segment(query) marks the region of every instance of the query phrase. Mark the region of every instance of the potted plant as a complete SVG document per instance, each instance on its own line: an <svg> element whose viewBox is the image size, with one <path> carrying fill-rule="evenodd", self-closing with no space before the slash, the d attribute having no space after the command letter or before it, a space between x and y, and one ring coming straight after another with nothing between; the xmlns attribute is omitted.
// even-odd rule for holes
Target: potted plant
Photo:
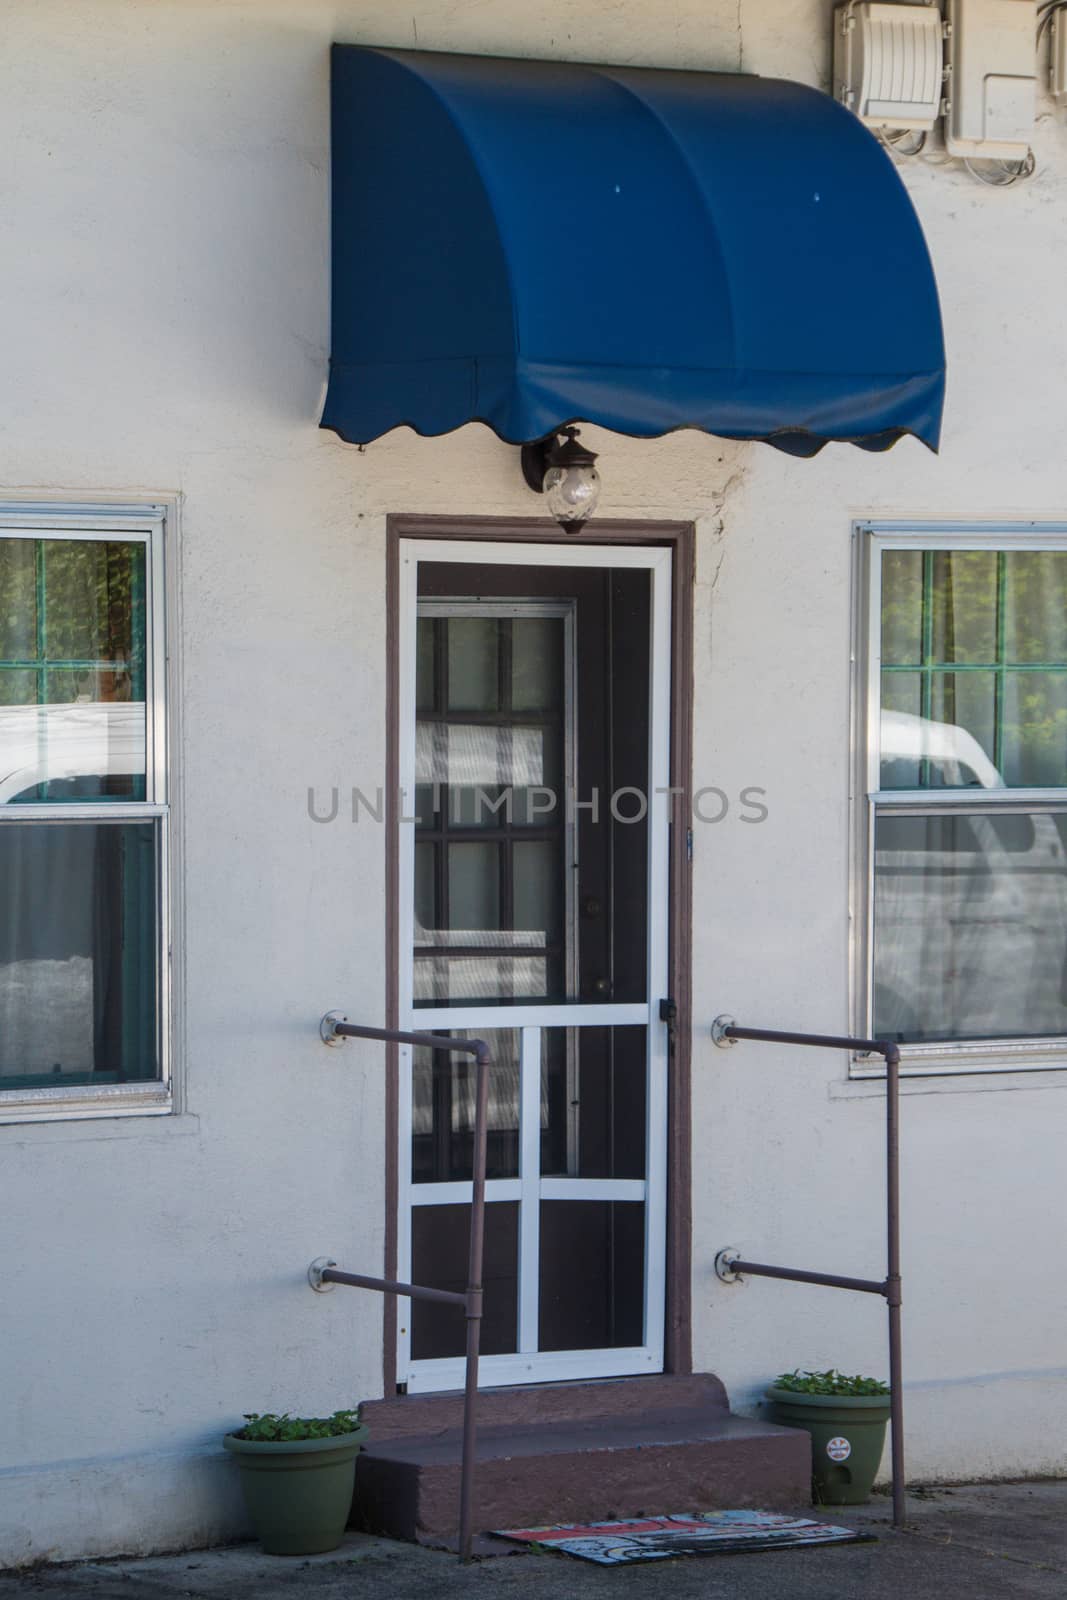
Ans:
<svg viewBox="0 0 1067 1600"><path fill-rule="evenodd" d="M326 1418L294 1418L287 1415L245 1414L245 1426L224 1436L223 1444L237 1457L246 1504L265 1552L278 1555L315 1554L336 1548L343 1536L352 1505L356 1457L367 1430L353 1410L341 1410Z"/></svg>
<svg viewBox="0 0 1067 1600"><path fill-rule="evenodd" d="M867 1502L882 1456L887 1421L890 1415L890 1388L880 1380L858 1376L848 1376L834 1370L782 1373L766 1391L775 1423L805 1429L812 1438L813 1498L818 1504L849 1505Z"/></svg>

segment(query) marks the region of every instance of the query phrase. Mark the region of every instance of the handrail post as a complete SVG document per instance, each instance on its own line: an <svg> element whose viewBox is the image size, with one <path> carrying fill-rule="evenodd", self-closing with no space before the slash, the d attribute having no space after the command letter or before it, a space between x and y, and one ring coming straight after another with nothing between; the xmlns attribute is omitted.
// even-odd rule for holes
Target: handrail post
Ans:
<svg viewBox="0 0 1067 1600"><path fill-rule="evenodd" d="M716 1257L716 1270L723 1281L732 1281L740 1272L884 1295L887 1304L890 1383L890 1424L893 1526L902 1529L905 1521L905 1489L903 1429L903 1380L901 1302L899 1104L900 1046L892 1041L837 1035L822 1035L739 1026L731 1016L723 1014L715 1018L711 1030L713 1041L721 1047L729 1047L741 1040L852 1050L881 1055L886 1063L886 1210L887 1272L883 1283L770 1266L743 1260L736 1251L721 1250Z"/></svg>
<svg viewBox="0 0 1067 1600"><path fill-rule="evenodd" d="M476 1468L476 1413L483 1299L485 1192L487 1157L488 1087L489 1052L485 1043L477 1039L475 1106L472 1173L472 1192L466 1318L466 1361L461 1476L461 1495L459 1541L461 1562L469 1561L472 1555L474 1484Z"/></svg>
<svg viewBox="0 0 1067 1600"><path fill-rule="evenodd" d="M445 1303L463 1303L466 1322L465 1373L460 1489L459 1556L462 1563L471 1560L473 1535L478 1376L483 1308L483 1283L490 1051L486 1041L352 1024L342 1012L328 1011L319 1022L319 1035L324 1044L337 1047L348 1038L368 1039L474 1056L476 1065L475 1110L472 1159L472 1196L467 1287L464 1295L378 1277L341 1272L330 1258L319 1257L307 1268L310 1287L320 1292L338 1283Z"/></svg>
<svg viewBox="0 0 1067 1600"><path fill-rule="evenodd" d="M886 1067L886 1113L887 1269L886 1294L887 1298L890 1381L893 1526L903 1528L905 1517L905 1482L903 1428L900 1223L899 1090L900 1049L896 1044L888 1043L884 1048Z"/></svg>

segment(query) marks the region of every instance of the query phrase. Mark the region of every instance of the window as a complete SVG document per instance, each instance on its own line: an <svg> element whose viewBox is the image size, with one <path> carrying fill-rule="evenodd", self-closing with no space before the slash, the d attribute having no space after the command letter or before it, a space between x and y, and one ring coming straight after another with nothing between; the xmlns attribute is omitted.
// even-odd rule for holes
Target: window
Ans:
<svg viewBox="0 0 1067 1600"><path fill-rule="evenodd" d="M7 508L0 515L0 1121L168 1110L166 941L168 815L165 766L162 512L86 513Z"/></svg>
<svg viewBox="0 0 1067 1600"><path fill-rule="evenodd" d="M1067 531L1029 528L951 532L867 528L864 532L869 660L862 883L866 930L859 1023L862 1032L902 1043L906 1069L935 1071L1067 1065Z"/></svg>

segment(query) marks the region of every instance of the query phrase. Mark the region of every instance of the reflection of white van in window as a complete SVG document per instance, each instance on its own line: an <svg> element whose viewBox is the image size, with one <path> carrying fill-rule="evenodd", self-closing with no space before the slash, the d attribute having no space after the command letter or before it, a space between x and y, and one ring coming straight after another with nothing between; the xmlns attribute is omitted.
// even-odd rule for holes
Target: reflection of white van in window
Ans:
<svg viewBox="0 0 1067 1600"><path fill-rule="evenodd" d="M69 800L107 798L142 799L145 768L145 706L143 702L75 702L49 705L0 706L0 804L44 798ZM38 786L49 784L46 797Z"/></svg>
<svg viewBox="0 0 1067 1600"><path fill-rule="evenodd" d="M927 812L880 810L876 823L874 905L874 1033L910 1043L1067 1035L1067 862L1061 830L1067 823L1064 813L986 807L968 810L968 790L1006 790L1001 775L967 729L890 711L881 720L883 789L919 787L920 763L926 762L927 788L959 790L960 808L940 806Z"/></svg>

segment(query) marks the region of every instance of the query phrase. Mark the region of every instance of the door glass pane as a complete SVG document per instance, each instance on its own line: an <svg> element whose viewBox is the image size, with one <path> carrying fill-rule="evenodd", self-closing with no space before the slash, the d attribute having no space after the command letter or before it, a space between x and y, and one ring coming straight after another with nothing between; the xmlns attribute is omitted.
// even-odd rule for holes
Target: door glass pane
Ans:
<svg viewBox="0 0 1067 1600"><path fill-rule="evenodd" d="M876 821L874 908L874 1034L904 1042L1053 1036L1067 1034L1067 865L1061 836L1067 813L1035 812L928 816L881 814Z"/></svg>
<svg viewBox="0 0 1067 1600"><path fill-rule="evenodd" d="M498 619L490 617L454 617L447 620L448 698L448 711L496 711L500 703L500 632Z"/></svg>
<svg viewBox="0 0 1067 1600"><path fill-rule="evenodd" d="M156 1035L156 839L154 823L79 823L3 823L0 831L0 1088L49 1087L155 1079L158 1075Z"/></svg>
<svg viewBox="0 0 1067 1600"><path fill-rule="evenodd" d="M558 844L553 840L528 841L518 840L510 850L512 915L516 939L524 945L543 945L560 925L562 885L562 875Z"/></svg>
<svg viewBox="0 0 1067 1600"><path fill-rule="evenodd" d="M539 1348L546 1351L630 1347L643 1344L645 1221L643 1202L581 1201L542 1201L540 1213L540 1273Z"/></svg>
<svg viewBox="0 0 1067 1600"><path fill-rule="evenodd" d="M472 1170L476 1067L473 1057L418 1048L413 1051L412 1084L412 1171L414 1183L426 1183L471 1180ZM482 1033L492 1052L489 1086L487 1156L487 1177L494 1178L517 1177L519 1146L519 1038L518 1031L493 1029ZM457 1029L450 1037L465 1038L471 1035Z"/></svg>
<svg viewBox="0 0 1067 1600"><path fill-rule="evenodd" d="M613 1028L548 1029L543 1034L543 1106L546 1120L542 1136L542 1175L605 1179L643 1179L646 1171L646 1029L637 1025Z"/></svg>
<svg viewBox="0 0 1067 1600"><path fill-rule="evenodd" d="M417 1006L564 997L569 945L563 889L566 824L563 784L565 742L570 736L564 702L564 618L516 615L520 602L510 601L499 616L463 615L464 601L456 601L456 614L421 617L421 697L416 729L416 793L420 840L416 866L416 922L414 996Z"/></svg>
<svg viewBox="0 0 1067 1600"><path fill-rule="evenodd" d="M0 802L99 799L143 800L146 768L145 547L136 542L9 539L0 538Z"/></svg>
<svg viewBox="0 0 1067 1600"><path fill-rule="evenodd" d="M518 1236L518 1205L513 1202L492 1202L486 1208L483 1281L484 1295L481 1346L483 1354L508 1354L517 1348ZM470 1208L462 1205L416 1206L412 1212L412 1279L420 1285L463 1293L467 1286ZM399 1300L399 1317L411 1315L411 1353L415 1360L464 1356L466 1324L463 1308L418 1301Z"/></svg>
<svg viewBox="0 0 1067 1600"><path fill-rule="evenodd" d="M437 626L432 618L419 618L417 624L417 649L416 702L418 710L432 710L436 700L436 676L435 647L437 636Z"/></svg>
<svg viewBox="0 0 1067 1600"><path fill-rule="evenodd" d="M417 729L416 748L417 811L421 822L434 821L438 809L447 811L447 820L452 827L498 827L512 823L537 826L549 825L562 814L560 789L562 756L560 730L554 727L433 722L424 720Z"/></svg>
<svg viewBox="0 0 1067 1600"><path fill-rule="evenodd" d="M437 859L441 847L434 844L418 842L415 847L415 936L417 944L425 942L437 924L437 891L436 887Z"/></svg>
<svg viewBox="0 0 1067 1600"><path fill-rule="evenodd" d="M512 705L514 709L548 711L562 703L562 623L558 619L539 617L513 619L511 627L511 683Z"/></svg>
<svg viewBox="0 0 1067 1600"><path fill-rule="evenodd" d="M492 942L490 935L501 928L500 881L500 847L495 843L468 842L448 844L448 899L449 928L455 933L469 933L477 936L477 942Z"/></svg>

